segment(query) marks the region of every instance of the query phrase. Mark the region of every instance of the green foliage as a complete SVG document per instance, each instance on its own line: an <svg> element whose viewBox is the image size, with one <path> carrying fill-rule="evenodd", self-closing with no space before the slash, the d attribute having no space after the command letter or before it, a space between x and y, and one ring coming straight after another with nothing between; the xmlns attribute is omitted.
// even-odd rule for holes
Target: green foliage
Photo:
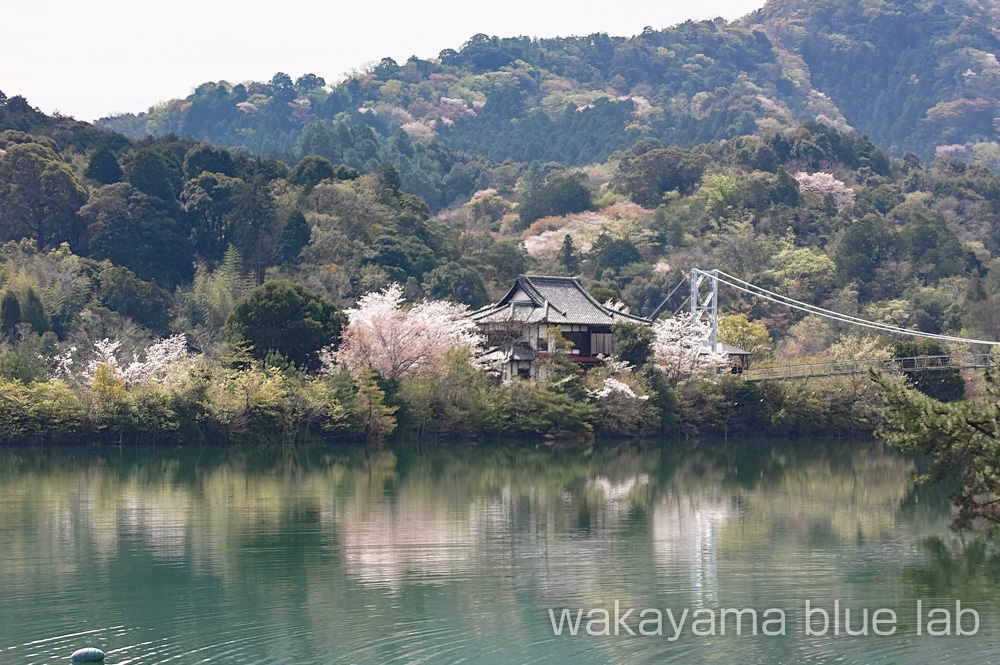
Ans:
<svg viewBox="0 0 1000 665"><path fill-rule="evenodd" d="M920 479L925 482L938 482L960 475L963 487L953 498L960 510L960 519L965 520L982 517L995 522L1000 520L996 499L1000 490L1000 464L1000 422L998 418L997 402L1000 398L995 375L987 374L987 399L971 400L943 403L919 391L911 389L881 377L877 378L885 403L885 423L878 433L883 440L907 450L917 451L933 457L934 463L930 471Z"/></svg>
<svg viewBox="0 0 1000 665"><path fill-rule="evenodd" d="M419 440L438 440L445 438L473 437L483 430L489 410L489 402L492 397L488 377L470 363L468 351L449 353L440 372L422 373L402 381L397 395L405 406L400 422L400 428L413 433Z"/></svg>
<svg viewBox="0 0 1000 665"><path fill-rule="evenodd" d="M236 304L226 321L226 334L232 344L248 343L252 357L263 360L271 350L280 353L297 365L314 370L319 367L319 351L324 347L337 344L346 317L329 301L300 285L284 280L271 280L260 286Z"/></svg>
<svg viewBox="0 0 1000 665"><path fill-rule="evenodd" d="M146 148L134 153L124 169L126 182L144 194L159 199L163 202L173 202L178 191L178 179L179 173L171 170L164 155L154 149Z"/></svg>
<svg viewBox="0 0 1000 665"><path fill-rule="evenodd" d="M0 335L10 338L15 334L16 328L21 321L21 312L19 303L15 294L9 291L4 293L0 299Z"/></svg>
<svg viewBox="0 0 1000 665"><path fill-rule="evenodd" d="M234 162L229 151L217 148L206 142L202 142L188 150L184 157L183 168L186 179L196 178L204 172L217 173L232 177L236 175Z"/></svg>
<svg viewBox="0 0 1000 665"><path fill-rule="evenodd" d="M924 370L912 369L905 374L909 384L924 394L936 400L943 402L954 402L962 399L965 394L965 382L958 369ZM897 342L893 349L893 358L910 358L920 356L943 356L948 355L938 342L931 340L924 340L920 342Z"/></svg>
<svg viewBox="0 0 1000 665"><path fill-rule="evenodd" d="M770 354L773 344L770 334L766 326L758 322L750 322L745 314L735 314L721 317L718 327L718 336L720 341L733 345L749 352L752 356L741 358L744 367L748 368L752 363L760 360Z"/></svg>
<svg viewBox="0 0 1000 665"><path fill-rule="evenodd" d="M560 249L559 257L559 261L563 266L569 275L573 275L577 274L580 268L580 256L576 249L571 235L566 234Z"/></svg>
<svg viewBox="0 0 1000 665"><path fill-rule="evenodd" d="M584 185L574 178L570 177L557 177L532 193L517 208L522 225L526 227L535 221L543 217L569 214L590 209L592 205L591 193Z"/></svg>
<svg viewBox="0 0 1000 665"><path fill-rule="evenodd" d="M655 335L651 327L637 322L623 321L617 323L612 327L615 337L615 342L617 350L616 356L637 368L643 367L652 358L652 345Z"/></svg>
<svg viewBox="0 0 1000 665"><path fill-rule="evenodd" d="M353 413L360 426L366 445L371 446L378 446L395 430L397 425L395 415L398 407L386 405L386 393L379 385L375 376L370 373L366 373L356 377L355 382L356 391L353 398Z"/></svg>
<svg viewBox="0 0 1000 665"><path fill-rule="evenodd" d="M626 238L615 237L603 231L594 242L591 254L599 267L619 269L631 263L641 261L642 257L638 249L633 242Z"/></svg>
<svg viewBox="0 0 1000 665"><path fill-rule="evenodd" d="M33 288L28 286L19 294L18 299L20 306L20 321L30 325L33 332L39 335L49 331L51 323L41 300Z"/></svg>
<svg viewBox="0 0 1000 665"><path fill-rule="evenodd" d="M0 377L16 381L26 385L47 380L49 376L49 368L46 360L54 355L57 339L53 333L49 332L44 335L33 335L22 338L9 348L0 352Z"/></svg>
<svg viewBox="0 0 1000 665"><path fill-rule="evenodd" d="M342 180L355 179L350 177L338 177L338 171L328 159L315 155L309 155L301 159L289 173L289 182L304 187L306 191L310 191L323 180ZM339 169L350 169L340 165ZM357 171L352 174L357 178Z"/></svg>
<svg viewBox="0 0 1000 665"><path fill-rule="evenodd" d="M137 323L164 337L169 332L170 312L173 301L170 293L154 283L140 280L127 268L107 264L97 275L98 292L101 302L108 308L132 319Z"/></svg>
<svg viewBox="0 0 1000 665"><path fill-rule="evenodd" d="M0 376L0 437L7 440L52 438L71 434L83 424L83 409L72 391L61 381L26 384Z"/></svg>
<svg viewBox="0 0 1000 665"><path fill-rule="evenodd" d="M188 238L170 211L162 202L126 183L118 183L100 188L80 210L80 215L87 223L91 256L98 259L107 259L130 270L143 279L153 279L167 286L177 285L189 274L192 255Z"/></svg>
<svg viewBox="0 0 1000 665"><path fill-rule="evenodd" d="M682 194L690 194L705 170L705 160L678 147L671 147L665 149L659 148L643 152L635 156L626 155L619 164L620 173L616 186L624 193L628 194L635 202L648 207L655 207L663 203L665 194L674 190Z"/></svg>
<svg viewBox="0 0 1000 665"><path fill-rule="evenodd" d="M87 200L87 193L70 168L50 147L33 142L8 145L0 161L0 240L19 240L25 237L34 239L39 247L50 247L67 240L75 247L79 247L84 231L76 212Z"/></svg>
<svg viewBox="0 0 1000 665"><path fill-rule="evenodd" d="M479 270L475 266L465 263L452 261L435 268L426 275L423 287L427 295L434 299L444 299L466 304L473 308L483 307L490 302L488 295Z"/></svg>
<svg viewBox="0 0 1000 665"><path fill-rule="evenodd" d="M87 167L84 173L85 176L94 180L103 185L113 184L119 182L123 176L123 171L115 155L108 148L102 148L93 152L90 157Z"/></svg>
<svg viewBox="0 0 1000 665"><path fill-rule="evenodd" d="M572 397L553 388L519 380L515 380L497 388L491 397L489 416L490 427L501 434L509 436L542 435L565 436L579 436L591 433L598 418L597 408L587 402Z"/></svg>
<svg viewBox="0 0 1000 665"><path fill-rule="evenodd" d="M275 249L277 262L282 265L288 265L295 262L304 247L308 244L311 237L311 230L303 214L296 210L290 214L281 229L276 240Z"/></svg>
<svg viewBox="0 0 1000 665"><path fill-rule="evenodd" d="M225 434L228 439L289 444L308 436L345 434L350 426L350 404L335 387L318 380L255 363L245 370L224 372L221 376L207 377L220 386L211 391L203 402L204 417L212 423L212 427Z"/></svg>

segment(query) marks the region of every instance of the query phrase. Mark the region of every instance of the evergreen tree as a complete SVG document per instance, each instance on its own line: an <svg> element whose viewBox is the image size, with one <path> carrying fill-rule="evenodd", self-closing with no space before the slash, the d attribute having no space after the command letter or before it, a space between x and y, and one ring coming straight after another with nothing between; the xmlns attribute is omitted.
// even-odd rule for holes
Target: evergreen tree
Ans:
<svg viewBox="0 0 1000 665"><path fill-rule="evenodd" d="M32 287L27 287L19 300L20 306L20 321L31 325L35 333L40 334L47 332L50 328L50 320L46 312L43 304L35 291Z"/></svg>
<svg viewBox="0 0 1000 665"><path fill-rule="evenodd" d="M559 256L559 260L566 270L569 275L575 275L579 272L580 264L580 256L576 249L571 235L566 233L561 247Z"/></svg>
<svg viewBox="0 0 1000 665"><path fill-rule="evenodd" d="M943 403L917 390L910 389L884 377L876 377L886 405L883 413L884 422L879 433L880 438L905 450L921 452L933 458L934 464L922 480L933 482L952 481L955 475L961 475L962 488L952 496L960 511L960 519L965 520L981 517L994 522L1000 522L996 499L1000 492L1000 413L997 408L1000 392L996 376L989 372L986 377L987 399Z"/></svg>
<svg viewBox="0 0 1000 665"><path fill-rule="evenodd" d="M311 235L311 229L303 214L296 210L289 217L283 226L277 239L276 248L277 260L284 265L292 264L298 257L302 249L309 243Z"/></svg>
<svg viewBox="0 0 1000 665"><path fill-rule="evenodd" d="M326 346L337 344L347 317L328 300L298 284L283 280L267 281L240 301L226 320L227 337L232 345L248 344L252 357L262 361L273 351L280 353L298 366L313 370L320 366L319 351Z"/></svg>
<svg viewBox="0 0 1000 665"><path fill-rule="evenodd" d="M105 185L112 184L119 182L123 175L123 171L117 159L111 151L106 148L100 148L93 153L90 158L86 169L84 173L85 176Z"/></svg>
<svg viewBox="0 0 1000 665"><path fill-rule="evenodd" d="M8 291L4 293L2 299L0 299L0 335L8 337L12 336L16 330L16 326L21 322L21 312L18 300L14 294Z"/></svg>

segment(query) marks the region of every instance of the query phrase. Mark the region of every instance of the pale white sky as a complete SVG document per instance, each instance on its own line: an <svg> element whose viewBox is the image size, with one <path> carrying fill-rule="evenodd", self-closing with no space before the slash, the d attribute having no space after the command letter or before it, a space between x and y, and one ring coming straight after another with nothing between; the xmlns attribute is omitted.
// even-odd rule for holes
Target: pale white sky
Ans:
<svg viewBox="0 0 1000 665"><path fill-rule="evenodd" d="M738 18L763 5L763 0L705 0L695 3L672 0L578 0L574 2L546 0L382 0L378 1L252 0L221 2L210 0L177 0L155 3L130 0L25 0L6 3L0 62L0 89L9 96L20 94L45 112L58 111L88 121L117 111L141 111L158 102L188 95L196 84L212 80L267 80L279 70L295 78L310 71L334 83L347 71L389 55L401 63L410 56L434 57L444 48L457 48L475 33L548 37L606 32L613 35L634 35L648 25L660 29L689 19Z"/></svg>

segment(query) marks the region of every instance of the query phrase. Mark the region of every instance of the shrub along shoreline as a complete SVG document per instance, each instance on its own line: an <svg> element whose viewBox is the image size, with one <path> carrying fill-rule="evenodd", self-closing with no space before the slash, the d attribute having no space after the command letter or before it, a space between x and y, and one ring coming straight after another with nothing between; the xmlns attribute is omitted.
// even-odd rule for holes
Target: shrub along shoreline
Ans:
<svg viewBox="0 0 1000 665"><path fill-rule="evenodd" d="M750 384L733 377L695 381L672 389L664 383L651 387L649 400L636 400L628 397L590 398L579 394L583 376L557 386L516 381L503 385L456 360L444 375L392 382L369 375L356 378L345 372L321 379L258 362L239 369L205 366L194 368L183 384L131 386L107 371L97 373L90 393L82 399L62 380L29 384L0 378L0 443L7 445L157 445L237 445L331 443L368 447L411 441L430 443L461 440L584 441L600 438L785 437L871 434L878 422L865 416L857 402L843 398L843 383L833 378L805 389L791 384Z"/></svg>

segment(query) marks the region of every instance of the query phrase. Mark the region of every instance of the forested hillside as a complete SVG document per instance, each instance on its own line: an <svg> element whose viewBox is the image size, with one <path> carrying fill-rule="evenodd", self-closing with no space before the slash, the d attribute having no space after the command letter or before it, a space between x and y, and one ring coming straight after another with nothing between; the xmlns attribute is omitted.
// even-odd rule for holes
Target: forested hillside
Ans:
<svg viewBox="0 0 1000 665"><path fill-rule="evenodd" d="M174 133L229 146L243 146L259 154L279 154L296 158L314 153L367 172L394 151L387 139L402 132L421 147L431 142L436 148L406 156L425 182L398 166L409 191L423 195L432 206L448 198L442 181L450 173L450 159L439 152L450 149L499 161L556 161L570 166L600 162L644 136L683 146L772 131L810 120L862 132L895 157L908 150L927 160L939 151L996 167L1000 166L1000 107L1000 23L996 4L962 0L889 2L774 0L739 22L690 22L660 31L648 29L630 39L599 34L582 37L535 39L475 35L458 50L444 49L436 59L384 60L337 83L308 73L295 80L281 72L268 82L204 82L187 99L171 101L144 113L107 118L98 124L136 138Z"/></svg>
<svg viewBox="0 0 1000 665"><path fill-rule="evenodd" d="M519 272L578 275L594 295L645 315L680 305L680 296L664 301L687 269L712 267L843 313L922 330L997 339L1000 316L1000 178L988 169L944 153L925 164L913 152L894 159L865 136L815 121L685 148L646 136L584 168L553 162L499 162L444 148L439 140L396 131L387 141L362 124L336 123L326 129L333 155L361 168L315 154L284 160L170 135L135 140L68 119L41 115L19 96L0 99L0 253L0 428L15 435L80 431L112 436L230 437L248 434L281 440L305 433L382 439L394 430L424 436L498 434L768 431L781 433L872 428L879 414L871 386L831 379L809 394L780 386L704 381L663 368L671 343L637 330L623 330L623 364L581 375L564 366L566 379L543 385L498 384L467 362L475 343L453 302L477 308L502 294ZM753 362L796 363L941 351L870 338L779 307L725 295L723 337L754 352ZM409 330L419 337L443 322L457 327L419 346L439 354L404 371L356 345L381 343L363 330ZM945 399L965 391L958 374L944 373L922 388ZM433 204L406 190L424 182ZM439 339L469 339L465 347L449 350Z"/></svg>

